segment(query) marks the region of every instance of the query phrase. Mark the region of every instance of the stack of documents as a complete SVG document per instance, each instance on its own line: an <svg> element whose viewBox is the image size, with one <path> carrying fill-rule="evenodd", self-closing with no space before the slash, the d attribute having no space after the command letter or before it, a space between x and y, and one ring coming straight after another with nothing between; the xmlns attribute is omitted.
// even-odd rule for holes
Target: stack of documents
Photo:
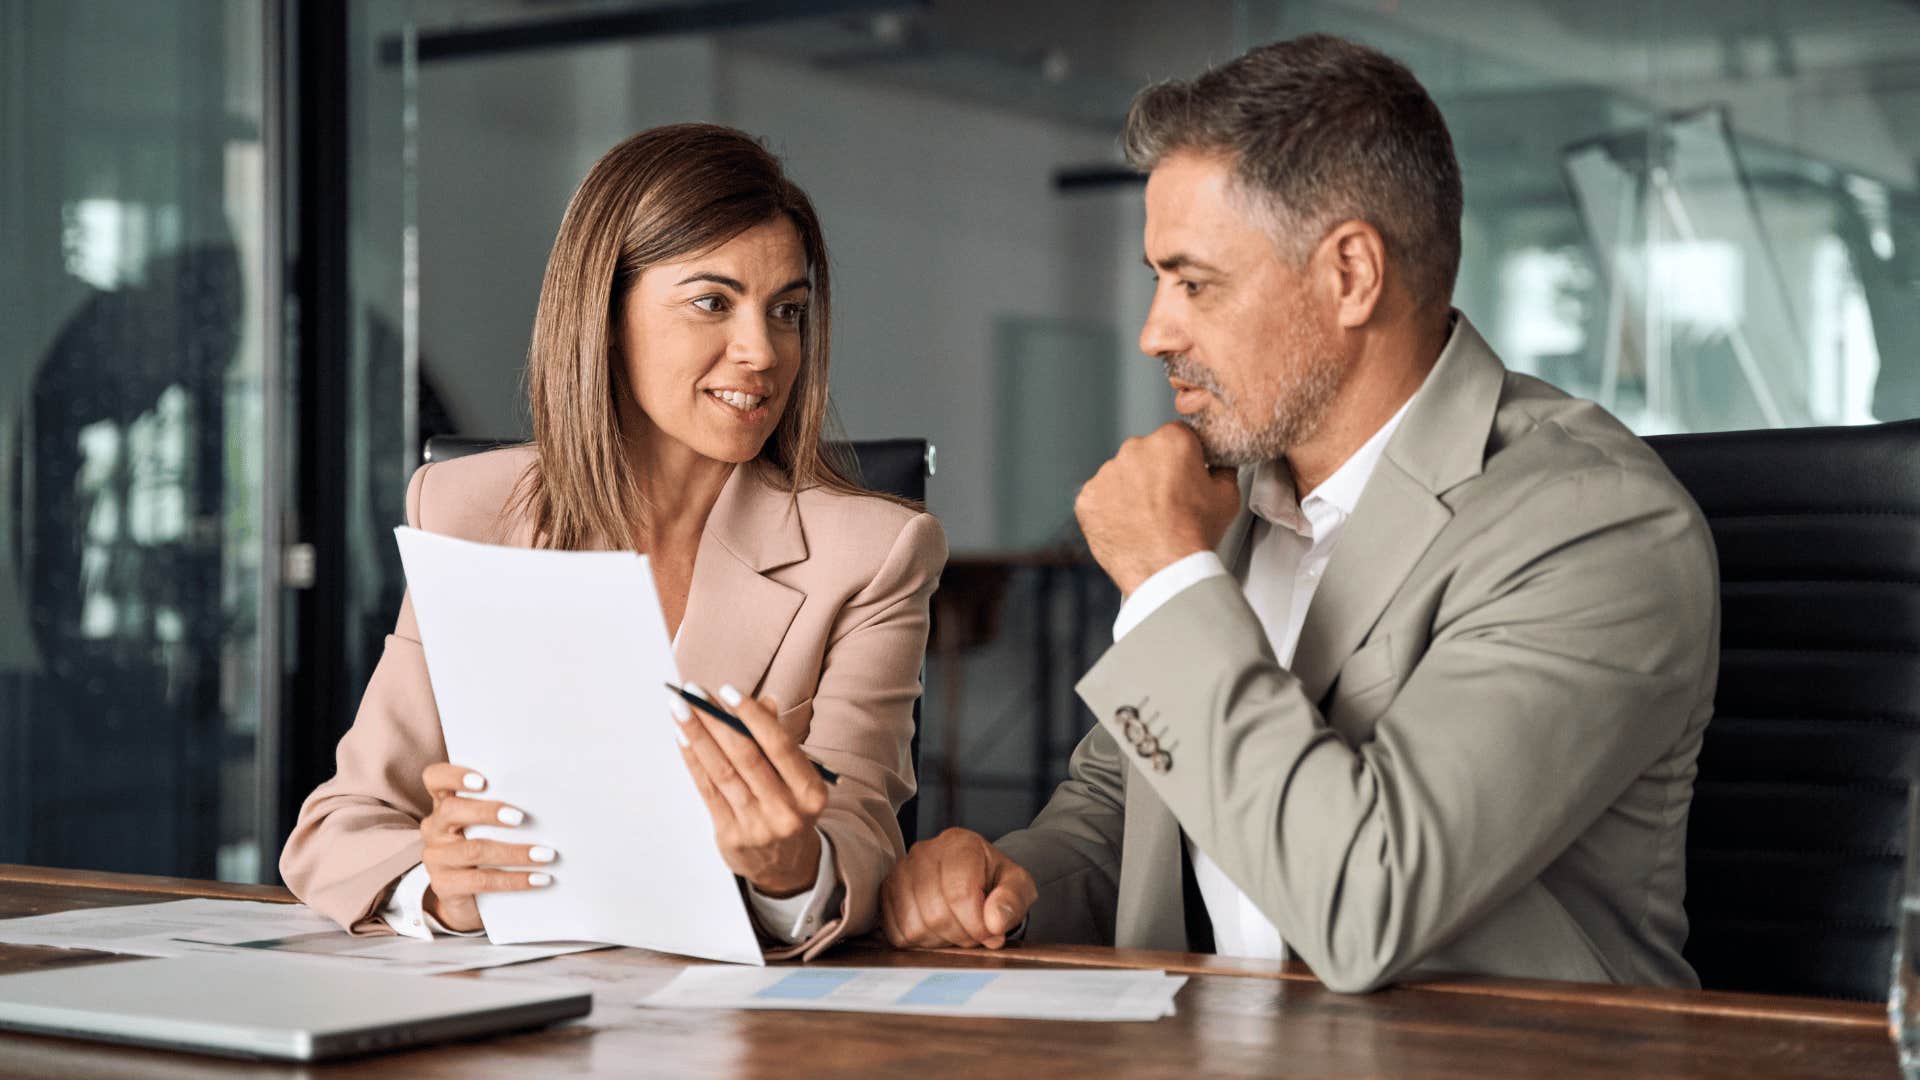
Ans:
<svg viewBox="0 0 1920 1080"><path fill-rule="evenodd" d="M483 938L445 937L430 941L388 936L354 937L303 905L200 899L153 904L72 910L53 914L0 920L0 943L74 949L163 958L200 953L246 953L306 960L347 961L395 972L431 975L518 963L604 947L595 943L566 942L537 945L493 946Z"/></svg>
<svg viewBox="0 0 1920 1080"><path fill-rule="evenodd" d="M1175 1015L1173 998L1187 980L1161 971L1013 970L823 967L754 969L692 966L642 1002L647 1006L674 1008L788 1009L1027 1019L1097 1021L1149 1021Z"/></svg>

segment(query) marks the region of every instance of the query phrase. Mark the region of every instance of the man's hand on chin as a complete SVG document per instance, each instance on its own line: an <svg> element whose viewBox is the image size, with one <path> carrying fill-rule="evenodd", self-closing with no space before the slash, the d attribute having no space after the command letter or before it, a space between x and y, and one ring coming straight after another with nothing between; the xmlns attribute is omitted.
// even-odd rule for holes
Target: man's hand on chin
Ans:
<svg viewBox="0 0 1920 1080"><path fill-rule="evenodd" d="M1080 491L1075 504L1076 518L1096 560L1126 597L1156 572L1189 555L1216 548L1241 506L1234 469L1208 469L1199 437L1185 423L1169 422L1147 436L1130 438Z"/></svg>

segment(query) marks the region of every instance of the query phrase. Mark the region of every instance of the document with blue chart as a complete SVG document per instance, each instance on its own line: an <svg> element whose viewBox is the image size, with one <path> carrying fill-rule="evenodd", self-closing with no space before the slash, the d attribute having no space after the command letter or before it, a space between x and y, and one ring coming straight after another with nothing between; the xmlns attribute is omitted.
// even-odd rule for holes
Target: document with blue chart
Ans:
<svg viewBox="0 0 1920 1080"><path fill-rule="evenodd" d="M642 1002L645 1006L671 1008L781 1009L898 1013L952 1016L1093 1021L1148 1021L1174 1015L1174 997L1187 979L1160 971L1092 970L1042 970L831 967L750 969L691 966Z"/></svg>

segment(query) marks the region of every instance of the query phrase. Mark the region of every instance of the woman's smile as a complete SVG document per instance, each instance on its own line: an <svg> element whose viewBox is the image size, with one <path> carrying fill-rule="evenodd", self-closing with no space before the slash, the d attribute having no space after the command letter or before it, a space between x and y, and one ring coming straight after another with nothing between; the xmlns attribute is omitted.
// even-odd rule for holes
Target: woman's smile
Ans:
<svg viewBox="0 0 1920 1080"><path fill-rule="evenodd" d="M703 396L720 409L731 421L750 426L757 426L769 418L768 395L741 390L709 388L703 391Z"/></svg>

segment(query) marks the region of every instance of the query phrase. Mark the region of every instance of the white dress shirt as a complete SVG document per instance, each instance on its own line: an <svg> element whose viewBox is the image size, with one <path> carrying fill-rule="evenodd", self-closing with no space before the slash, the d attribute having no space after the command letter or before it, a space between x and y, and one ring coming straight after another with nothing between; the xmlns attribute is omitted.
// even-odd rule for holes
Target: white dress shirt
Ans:
<svg viewBox="0 0 1920 1080"><path fill-rule="evenodd" d="M1258 466L1249 491L1249 508L1254 517L1248 541L1247 572L1241 588L1263 628L1279 664L1290 665L1310 603L1337 542L1387 444L1411 404L1411 398L1365 444L1304 499L1297 499L1290 472L1281 460ZM1217 954L1283 960L1287 949L1276 928L1234 882L1188 838L1187 848L1213 930ZM1201 581L1230 573L1214 552L1198 552L1167 566L1141 584L1124 602L1113 627L1116 642L1174 596Z"/></svg>
<svg viewBox="0 0 1920 1080"><path fill-rule="evenodd" d="M750 909L761 927L785 944L796 944L810 939L820 928L841 893L832 858L832 845L824 832L820 831L821 855L813 888L790 898L769 898L750 886L746 892ZM417 864L400 879L379 915L397 934L427 940L436 933L460 936L476 936L485 930L465 932L449 930L423 908L423 896L430 878L423 864Z"/></svg>

